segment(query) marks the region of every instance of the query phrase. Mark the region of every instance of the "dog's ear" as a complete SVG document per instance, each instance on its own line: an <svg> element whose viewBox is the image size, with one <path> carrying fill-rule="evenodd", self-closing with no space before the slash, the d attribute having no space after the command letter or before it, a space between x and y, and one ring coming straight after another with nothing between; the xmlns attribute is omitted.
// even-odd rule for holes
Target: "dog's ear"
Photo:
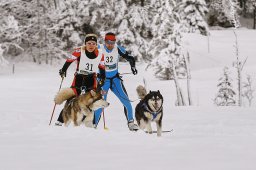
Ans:
<svg viewBox="0 0 256 170"><path fill-rule="evenodd" d="M157 93L160 94L160 91L158 89Z"/></svg>
<svg viewBox="0 0 256 170"><path fill-rule="evenodd" d="M96 92L94 90L90 90L91 95L94 96L96 95Z"/></svg>
<svg viewBox="0 0 256 170"><path fill-rule="evenodd" d="M153 92L151 91L151 89L149 93Z"/></svg>

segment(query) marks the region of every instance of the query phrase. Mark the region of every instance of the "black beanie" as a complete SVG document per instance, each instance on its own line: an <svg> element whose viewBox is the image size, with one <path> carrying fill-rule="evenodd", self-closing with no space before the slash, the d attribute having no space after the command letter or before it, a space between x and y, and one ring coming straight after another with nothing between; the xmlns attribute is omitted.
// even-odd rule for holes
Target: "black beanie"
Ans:
<svg viewBox="0 0 256 170"><path fill-rule="evenodd" d="M93 34L87 34L85 37L84 43L88 42L89 41L95 41L97 44L97 35Z"/></svg>

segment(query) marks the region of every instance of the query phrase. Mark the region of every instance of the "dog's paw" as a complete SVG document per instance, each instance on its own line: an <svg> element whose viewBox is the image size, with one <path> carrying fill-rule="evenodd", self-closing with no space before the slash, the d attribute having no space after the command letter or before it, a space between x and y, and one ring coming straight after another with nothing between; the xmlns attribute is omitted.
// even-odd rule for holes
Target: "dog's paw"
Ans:
<svg viewBox="0 0 256 170"><path fill-rule="evenodd" d="M84 123L86 127L92 128L96 127L94 126L92 121L85 121L85 123Z"/></svg>
<svg viewBox="0 0 256 170"><path fill-rule="evenodd" d="M149 134L153 134L153 131L144 131Z"/></svg>

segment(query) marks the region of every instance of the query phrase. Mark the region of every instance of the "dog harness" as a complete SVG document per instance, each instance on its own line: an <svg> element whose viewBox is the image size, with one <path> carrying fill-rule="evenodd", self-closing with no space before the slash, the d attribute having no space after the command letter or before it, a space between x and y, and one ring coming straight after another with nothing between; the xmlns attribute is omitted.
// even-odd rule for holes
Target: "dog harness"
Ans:
<svg viewBox="0 0 256 170"><path fill-rule="evenodd" d="M162 105L159 110L155 112L153 111L151 111L150 107L149 109L146 103L144 102L142 105L143 108L153 116L153 119L151 120L154 120L162 110Z"/></svg>
<svg viewBox="0 0 256 170"><path fill-rule="evenodd" d="M112 90L113 86L113 79L118 78L121 80L123 79L121 77L118 72L116 75L110 78L108 77L105 78L109 80L110 80L110 87Z"/></svg>

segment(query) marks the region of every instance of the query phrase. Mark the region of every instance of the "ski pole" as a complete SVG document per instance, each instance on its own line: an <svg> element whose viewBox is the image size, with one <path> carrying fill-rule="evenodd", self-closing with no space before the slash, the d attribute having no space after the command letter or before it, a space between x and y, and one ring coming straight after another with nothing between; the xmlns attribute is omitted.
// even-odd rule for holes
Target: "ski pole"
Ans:
<svg viewBox="0 0 256 170"><path fill-rule="evenodd" d="M56 104L55 102L53 109L50 120L49 125L50 127L51 123L54 113L56 105ZM62 78L58 92L60 91L64 78L64 76L62 76Z"/></svg>
<svg viewBox="0 0 256 170"><path fill-rule="evenodd" d="M134 73L128 72L126 73L120 73L120 75L132 74Z"/></svg>
<svg viewBox="0 0 256 170"><path fill-rule="evenodd" d="M106 126L105 118L104 113L104 109L102 113L103 118L104 128L105 130L109 130L108 129Z"/></svg>

